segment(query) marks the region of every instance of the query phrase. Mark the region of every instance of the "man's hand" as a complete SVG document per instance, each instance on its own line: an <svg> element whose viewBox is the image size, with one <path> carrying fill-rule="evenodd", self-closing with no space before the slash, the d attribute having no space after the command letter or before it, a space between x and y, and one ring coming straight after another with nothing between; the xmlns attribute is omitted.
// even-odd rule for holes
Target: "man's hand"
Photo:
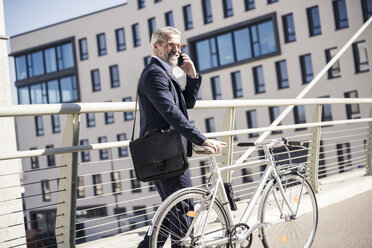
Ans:
<svg viewBox="0 0 372 248"><path fill-rule="evenodd" d="M211 150L214 154L221 152L222 148L226 146L227 144L224 142L222 142L217 140L211 139L207 139L203 144L202 146L206 147Z"/></svg>
<svg viewBox="0 0 372 248"><path fill-rule="evenodd" d="M187 54L181 53L183 54L179 55L183 57L183 65L179 66L188 76L192 78L196 78L198 74L197 73L193 62Z"/></svg>

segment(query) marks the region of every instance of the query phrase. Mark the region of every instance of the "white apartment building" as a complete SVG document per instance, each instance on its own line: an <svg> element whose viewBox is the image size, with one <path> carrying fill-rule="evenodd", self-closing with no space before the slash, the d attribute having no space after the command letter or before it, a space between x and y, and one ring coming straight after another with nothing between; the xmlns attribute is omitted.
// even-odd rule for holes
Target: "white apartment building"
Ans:
<svg viewBox="0 0 372 248"><path fill-rule="evenodd" d="M15 58L16 78L19 104L38 104L80 102L111 102L134 101L138 77L152 55L150 40L152 32L158 27L169 25L178 28L182 33L182 42L186 45L184 52L190 55L203 78L199 100L295 98L336 53L372 14L372 0L144 0L130 0L124 4L11 37L11 56ZM154 189L149 183L140 183L135 180L127 147L96 152L81 152L79 158L79 180L77 221L99 216L115 215L119 219L123 216L134 216L152 211L153 200L130 201L124 204L125 200L143 197L154 194ZM326 97L335 98L372 97L372 79L370 62L372 47L372 29L370 26L353 45L305 97L311 98ZM57 196L59 157L55 155L23 160L24 180L25 187L24 200L25 210L26 229L47 230L54 225ZM22 117L16 118L18 150L24 150L61 146L62 134L66 116L51 116ZM80 144L89 144L131 139L133 113L98 113L81 116ZM241 109L237 111L236 129L254 128L268 125L281 112L279 107L252 109ZM222 124L222 111L197 110L190 113L190 118L202 132L220 131ZM139 219L147 220L146 215L121 222L122 228L116 224L102 226L102 230L114 230L90 237L89 230L79 230L90 225L77 224L77 236L88 236L76 241L83 242L114 234L135 227L134 223ZM324 107L322 119L355 118L370 110L354 105L336 108ZM281 124L303 123L311 118L311 112L300 106ZM237 136L238 140L254 139L258 134ZM284 131L286 135L301 133L309 130ZM347 145L340 143L340 149L348 149ZM277 132L271 135L280 137L283 133ZM203 179L195 179L199 184ZM176 74L182 76L179 70Z"/></svg>

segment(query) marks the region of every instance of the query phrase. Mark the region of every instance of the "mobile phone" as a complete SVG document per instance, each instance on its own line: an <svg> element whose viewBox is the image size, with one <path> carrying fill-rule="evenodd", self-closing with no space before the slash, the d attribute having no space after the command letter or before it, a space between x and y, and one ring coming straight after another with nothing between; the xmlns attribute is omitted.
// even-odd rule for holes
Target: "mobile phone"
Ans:
<svg viewBox="0 0 372 248"><path fill-rule="evenodd" d="M184 63L183 57L182 56L182 52L178 58L178 63L177 64L178 66L182 66Z"/></svg>

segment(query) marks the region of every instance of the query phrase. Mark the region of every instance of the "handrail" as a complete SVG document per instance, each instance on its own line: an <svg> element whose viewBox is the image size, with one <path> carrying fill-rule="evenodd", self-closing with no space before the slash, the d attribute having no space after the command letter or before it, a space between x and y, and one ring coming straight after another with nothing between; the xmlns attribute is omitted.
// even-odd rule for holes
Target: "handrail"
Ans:
<svg viewBox="0 0 372 248"><path fill-rule="evenodd" d="M39 115L70 114L97 113L102 112L130 112L135 110L135 102L93 102L91 103L73 103L51 104L32 104L16 105L0 106L0 117L34 116ZM365 104L372 103L372 98L307 98L305 99L269 99L247 100L220 100L216 101L212 100L201 100L197 101L194 109L225 108L259 107L272 106L301 105L333 104Z"/></svg>

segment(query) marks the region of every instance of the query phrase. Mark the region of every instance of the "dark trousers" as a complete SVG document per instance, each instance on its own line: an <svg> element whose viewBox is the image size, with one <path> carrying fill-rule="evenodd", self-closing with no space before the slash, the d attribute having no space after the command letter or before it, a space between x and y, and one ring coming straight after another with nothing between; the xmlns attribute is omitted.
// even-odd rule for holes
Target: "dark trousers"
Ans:
<svg viewBox="0 0 372 248"><path fill-rule="evenodd" d="M191 179L189 170L187 170L184 175L166 179L164 180L154 181L155 186L160 196L162 201L163 201L170 195L176 191L182 189L182 188L191 187ZM144 240L139 244L138 248L146 248L150 247L149 241L149 237L146 232L146 234ZM169 225L169 227L168 227L173 233L177 233L180 231L176 230L172 230L175 228L173 226L168 224L170 223L169 222L167 223L163 223L163 225ZM174 248L181 247L176 244L172 244L172 248ZM177 211L182 211L182 209L186 209L181 207ZM185 213L181 213L181 215L185 216L187 214ZM158 245L158 247L162 247L162 245ZM187 222L187 220L184 221ZM164 241L165 243L165 238Z"/></svg>

